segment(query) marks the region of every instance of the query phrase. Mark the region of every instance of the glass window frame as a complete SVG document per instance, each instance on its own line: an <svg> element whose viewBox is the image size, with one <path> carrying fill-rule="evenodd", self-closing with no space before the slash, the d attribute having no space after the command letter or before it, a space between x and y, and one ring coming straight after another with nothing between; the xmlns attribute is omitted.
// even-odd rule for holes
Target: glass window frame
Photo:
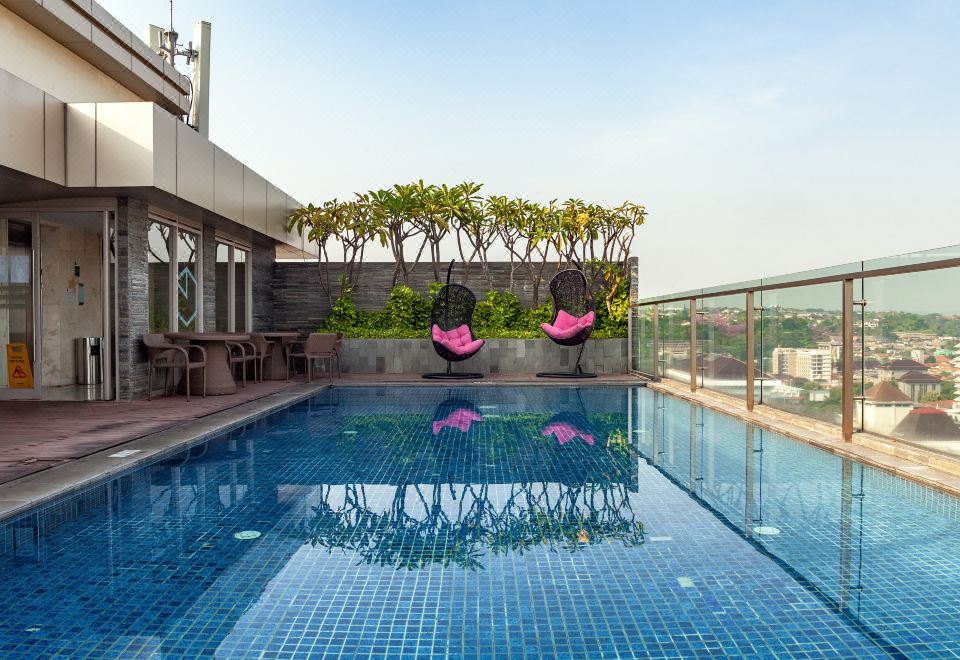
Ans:
<svg viewBox="0 0 960 660"><path fill-rule="evenodd" d="M236 253L241 252L245 255L243 262L246 266L244 270L244 293L243 328L240 332L252 332L253 328L252 319L252 248L231 238L218 235L215 239L217 246L222 245L228 248L227 273L227 289L225 293L227 298L227 322L228 332L237 332L236 297L237 288L236 275ZM222 295L218 290L216 296Z"/></svg>
<svg viewBox="0 0 960 660"><path fill-rule="evenodd" d="M203 226L180 221L150 212L148 216L148 222L168 226L170 230L167 240L168 261L167 265L168 289L168 298L167 302L168 320L166 332L179 332L178 267L178 259L179 235L181 231L196 235L197 315L195 325L197 333L204 328L204 298L203 265L204 261L203 244Z"/></svg>

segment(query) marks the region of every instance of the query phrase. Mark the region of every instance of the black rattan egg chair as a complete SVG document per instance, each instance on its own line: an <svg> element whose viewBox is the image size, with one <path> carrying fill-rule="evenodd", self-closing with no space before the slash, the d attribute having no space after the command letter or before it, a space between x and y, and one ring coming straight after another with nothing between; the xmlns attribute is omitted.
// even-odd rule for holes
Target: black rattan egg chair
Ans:
<svg viewBox="0 0 960 660"><path fill-rule="evenodd" d="M473 338L472 317L476 302L474 294L466 286L450 283L451 272L455 261L451 261L448 271L446 285L440 289L434 300L431 315L431 338L436 352L447 361L447 368L445 372L423 374L423 378L432 379L474 379L483 377L481 373L471 372L452 372L452 363L465 360L476 354L485 342Z"/></svg>
<svg viewBox="0 0 960 660"><path fill-rule="evenodd" d="M580 363L585 344L594 329L596 320L595 301L590 289L586 276L581 269L566 269L557 273L550 282L549 288L554 304L554 314L550 324L540 324L544 332L553 342L563 346L579 346L575 367L569 372L539 372L537 377L562 378L595 378L596 374L583 371ZM561 322L567 323L566 319L571 319L570 324L561 326Z"/></svg>

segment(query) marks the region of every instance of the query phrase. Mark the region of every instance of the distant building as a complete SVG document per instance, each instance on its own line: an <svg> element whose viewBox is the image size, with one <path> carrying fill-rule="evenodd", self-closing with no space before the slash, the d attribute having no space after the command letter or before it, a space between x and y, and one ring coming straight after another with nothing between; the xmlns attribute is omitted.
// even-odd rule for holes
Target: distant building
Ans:
<svg viewBox="0 0 960 660"><path fill-rule="evenodd" d="M914 407L914 401L890 381L882 381L865 392L862 408L862 425L867 432L885 435L890 435L897 426L910 412Z"/></svg>
<svg viewBox="0 0 960 660"><path fill-rule="evenodd" d="M960 441L960 430L945 411L930 407L920 407L912 410L895 428L892 435L897 438L913 442L936 441Z"/></svg>
<svg viewBox="0 0 960 660"><path fill-rule="evenodd" d="M825 341L817 342L817 349L822 350L829 351L832 360L839 361L841 356L842 348L842 342L838 340L832 339L829 341Z"/></svg>
<svg viewBox="0 0 960 660"><path fill-rule="evenodd" d="M927 372L910 371L896 379L896 384L898 388L915 402L921 401L924 396L930 392L939 394L941 387L941 380L937 377Z"/></svg>
<svg viewBox="0 0 960 660"><path fill-rule="evenodd" d="M829 382L832 377L832 351L828 349L820 349L786 348L778 347L773 349L771 361L771 371L777 375L784 375L814 381Z"/></svg>
<svg viewBox="0 0 960 660"><path fill-rule="evenodd" d="M927 371L927 365L911 359L896 359L885 365L881 365L878 369L880 379L892 381L897 379L912 371L917 371L922 373Z"/></svg>

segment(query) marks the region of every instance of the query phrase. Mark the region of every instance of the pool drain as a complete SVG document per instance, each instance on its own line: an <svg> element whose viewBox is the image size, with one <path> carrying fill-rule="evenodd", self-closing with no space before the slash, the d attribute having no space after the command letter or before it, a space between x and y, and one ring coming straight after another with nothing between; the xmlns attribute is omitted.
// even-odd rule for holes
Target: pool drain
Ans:
<svg viewBox="0 0 960 660"><path fill-rule="evenodd" d="M241 531L234 534L234 538L241 540L251 540L259 538L261 536L261 532L252 530L248 530L244 531Z"/></svg>
<svg viewBox="0 0 960 660"><path fill-rule="evenodd" d="M774 536L779 535L781 530L779 528L770 526L758 526L753 528L754 534L768 536Z"/></svg>

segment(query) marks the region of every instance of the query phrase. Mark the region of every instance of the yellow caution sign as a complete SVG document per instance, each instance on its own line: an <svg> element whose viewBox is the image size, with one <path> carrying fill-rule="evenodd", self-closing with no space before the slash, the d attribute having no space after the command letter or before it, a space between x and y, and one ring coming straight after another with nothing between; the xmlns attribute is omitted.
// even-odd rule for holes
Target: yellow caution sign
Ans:
<svg viewBox="0 0 960 660"><path fill-rule="evenodd" d="M7 370L9 382L9 387L31 389L34 387L32 373L27 346L23 343L10 343L6 345Z"/></svg>

